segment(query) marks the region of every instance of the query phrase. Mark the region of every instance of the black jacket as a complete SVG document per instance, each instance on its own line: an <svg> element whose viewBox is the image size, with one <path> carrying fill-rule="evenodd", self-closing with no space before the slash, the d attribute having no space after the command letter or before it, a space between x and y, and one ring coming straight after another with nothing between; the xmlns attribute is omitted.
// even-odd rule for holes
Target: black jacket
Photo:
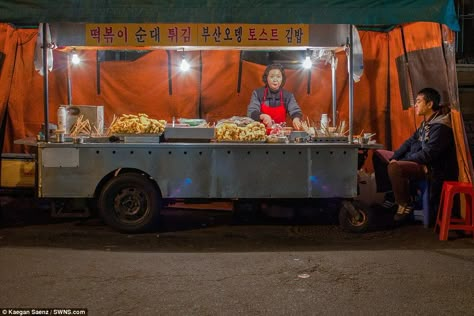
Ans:
<svg viewBox="0 0 474 316"><path fill-rule="evenodd" d="M428 122L424 121L411 137L404 142L394 154L392 159L399 160L413 161L427 166L429 170L431 178L438 181L443 181L447 180L456 181L458 176L458 172L455 143L451 123L450 113L444 115L439 113Z"/></svg>

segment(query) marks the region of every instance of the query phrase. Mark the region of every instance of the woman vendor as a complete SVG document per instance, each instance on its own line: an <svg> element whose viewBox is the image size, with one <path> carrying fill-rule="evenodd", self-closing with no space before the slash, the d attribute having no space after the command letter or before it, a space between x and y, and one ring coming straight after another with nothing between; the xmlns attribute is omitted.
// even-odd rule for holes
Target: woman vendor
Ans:
<svg viewBox="0 0 474 316"><path fill-rule="evenodd" d="M282 65L278 64L270 64L265 70L262 79L265 85L253 91L246 115L256 121L261 121L267 128L271 128L273 123L282 123L286 122L286 117L287 113L291 117L293 127L298 130L301 129L301 124L302 112L292 93L283 89L286 79L285 73Z"/></svg>

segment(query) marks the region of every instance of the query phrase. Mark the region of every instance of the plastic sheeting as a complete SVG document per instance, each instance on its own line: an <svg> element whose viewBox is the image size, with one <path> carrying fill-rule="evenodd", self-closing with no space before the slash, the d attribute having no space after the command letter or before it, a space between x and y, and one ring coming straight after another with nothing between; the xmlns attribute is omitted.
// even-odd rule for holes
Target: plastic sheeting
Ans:
<svg viewBox="0 0 474 316"><path fill-rule="evenodd" d="M197 0L178 1L158 0L153 1L145 0L46 0L22 1L0 0L0 9L2 22L27 24L37 24L41 22L83 22L106 23L144 23L148 22L173 23L265 23L344 24L371 25L388 25L422 21L436 22L447 25L453 30L458 31L459 25L456 16L453 0L407 0L403 1L383 0L312 0L308 1L300 0L289 0L282 2L271 0L252 1L248 0L223 0L219 1Z"/></svg>
<svg viewBox="0 0 474 316"><path fill-rule="evenodd" d="M34 60L35 68L38 73L43 76L44 75L43 52L43 23L40 23L38 29L38 35L36 41L35 56ZM53 52L50 48L47 51L47 57L48 71L51 73L53 65ZM46 28L46 42L51 44L51 35L50 30L48 25Z"/></svg>

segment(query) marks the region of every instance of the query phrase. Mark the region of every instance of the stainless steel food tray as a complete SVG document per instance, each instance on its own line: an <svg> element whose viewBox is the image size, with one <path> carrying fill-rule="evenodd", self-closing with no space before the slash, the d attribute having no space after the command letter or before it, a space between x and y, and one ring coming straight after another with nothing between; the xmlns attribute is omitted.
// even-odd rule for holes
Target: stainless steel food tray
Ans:
<svg viewBox="0 0 474 316"><path fill-rule="evenodd" d="M322 143L340 143L344 142L344 143L348 142L348 137L346 136L328 137L322 137L316 136L318 137L314 137L310 140L313 142Z"/></svg>
<svg viewBox="0 0 474 316"><path fill-rule="evenodd" d="M122 141L126 143L158 143L160 142L160 138L162 135L162 133L144 133L142 134L113 134L113 136L117 137Z"/></svg>
<svg viewBox="0 0 474 316"><path fill-rule="evenodd" d="M170 127L166 126L164 134L165 141L182 141L182 140L198 142L208 142L215 137L215 128L211 127L210 128L204 127Z"/></svg>
<svg viewBox="0 0 474 316"><path fill-rule="evenodd" d="M261 140L249 141L233 140L217 140L218 143L264 143L267 141L265 140Z"/></svg>

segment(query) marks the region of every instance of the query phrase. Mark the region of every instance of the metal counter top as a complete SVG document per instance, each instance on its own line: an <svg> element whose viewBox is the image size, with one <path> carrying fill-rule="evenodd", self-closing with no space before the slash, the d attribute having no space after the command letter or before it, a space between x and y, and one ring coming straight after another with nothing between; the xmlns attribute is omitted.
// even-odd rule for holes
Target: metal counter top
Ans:
<svg viewBox="0 0 474 316"><path fill-rule="evenodd" d="M54 142L38 142L34 136L16 140L15 139L14 144L39 147L39 148L54 147L81 147L104 148L121 147L138 148L145 147L178 148L182 147L197 148L206 148L211 147L215 148L230 147L267 147L276 148L274 147L290 148L299 147L297 148L318 147L356 148L367 149L380 149L384 147L382 144L375 143L371 144L365 144L337 142L320 142L298 143L294 142L286 143L273 143L251 142L211 142L199 143L195 142L189 143L167 142L153 143L140 143L108 142L97 143L95 142L86 142L78 144L71 142L58 143Z"/></svg>
<svg viewBox="0 0 474 316"><path fill-rule="evenodd" d="M184 148L182 147L191 148L204 148L243 147L261 148L264 147L273 148L277 147L282 148L297 148L320 147L351 148L374 149L384 148L382 144L332 143L327 142L321 143L317 142L311 143L275 143L239 142L220 142L198 143L169 143L165 142L159 143L124 143L120 142L110 143L84 143L76 144L71 142L57 143L52 143L38 142L37 145L40 148L69 147L94 148L113 148L117 147L138 148L148 147L149 148Z"/></svg>

